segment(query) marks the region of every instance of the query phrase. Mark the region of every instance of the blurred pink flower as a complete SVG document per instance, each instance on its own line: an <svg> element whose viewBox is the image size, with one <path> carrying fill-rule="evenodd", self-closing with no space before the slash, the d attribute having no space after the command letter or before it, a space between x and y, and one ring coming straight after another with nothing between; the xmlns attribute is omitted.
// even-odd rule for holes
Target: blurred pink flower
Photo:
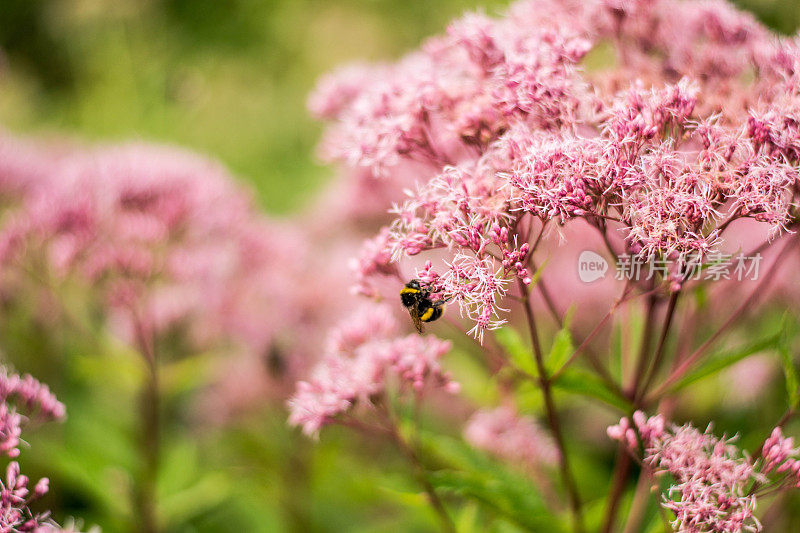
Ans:
<svg viewBox="0 0 800 533"><path fill-rule="evenodd" d="M464 431L464 438L476 448L484 450L504 460L535 470L543 466L554 466L558 460L558 451L551 439L533 418L519 415L510 407L499 407L494 409L479 410L469 420Z"/></svg>
<svg viewBox="0 0 800 533"><path fill-rule="evenodd" d="M33 261L46 279L79 281L86 289L87 302L103 310L109 327L134 346L141 341L140 336L160 337L180 329L185 347L192 350L224 350L253 377L253 387L261 396L279 381L289 384L305 372L322 337L313 332L327 326L335 314L330 287L340 285L347 271L325 264L339 252L334 245L326 246L330 254L313 257L309 233L292 222L271 220L259 213L246 190L217 163L183 150L152 145L132 144L52 150L42 143L0 137L0 168L5 165L8 184L13 179L14 202L8 205L0 232L0 287L10 296L23 294L11 286L30 272ZM282 370L271 376L266 359ZM230 374L220 373L222 381Z"/></svg>
<svg viewBox="0 0 800 533"><path fill-rule="evenodd" d="M290 425L301 426L306 435L317 435L322 426L335 422L337 418L348 413L358 404L368 404L386 392L396 379L397 393L421 394L426 385L453 393L458 392L458 386L442 368L438 360L450 349L450 343L429 336L425 338L415 334L404 337L393 336L397 326L386 308L374 305L365 307L353 316L364 318L369 312L378 317L376 322L357 323L348 319L332 331L328 350L322 360L314 369L309 380L298 382L296 394L288 401Z"/></svg>

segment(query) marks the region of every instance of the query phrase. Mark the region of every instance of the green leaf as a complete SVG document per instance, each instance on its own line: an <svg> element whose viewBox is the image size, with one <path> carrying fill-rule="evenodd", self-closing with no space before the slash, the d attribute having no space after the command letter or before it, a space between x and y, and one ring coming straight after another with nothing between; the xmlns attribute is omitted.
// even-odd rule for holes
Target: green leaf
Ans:
<svg viewBox="0 0 800 533"><path fill-rule="evenodd" d="M785 380L788 401L790 409L796 409L800 403L800 392L798 389L800 386L796 368L794 364L792 350L792 342L796 328L796 323L787 312L783 318L779 346L779 350L781 357Z"/></svg>
<svg viewBox="0 0 800 533"><path fill-rule="evenodd" d="M663 523L662 523L660 519L655 519L650 523L648 528L646 529L646 533L662 533L665 531L665 527Z"/></svg>
<svg viewBox="0 0 800 533"><path fill-rule="evenodd" d="M420 509L426 508L429 504L426 495L420 491L406 491L383 485L379 485L377 488L388 500L396 502L404 506Z"/></svg>
<svg viewBox="0 0 800 533"><path fill-rule="evenodd" d="M529 485L517 483L508 483L500 477L493 476L489 473L448 470L440 470L429 474L430 481L436 488L478 501L499 514L532 531L542 531L555 532L564 530L553 516L549 514L536 494Z"/></svg>
<svg viewBox="0 0 800 533"><path fill-rule="evenodd" d="M569 328L573 308L570 308L564 320L564 325L555 335L551 349L546 359L545 364L549 375L552 375L561 369L567 362L574 351L571 333Z"/></svg>
<svg viewBox="0 0 800 533"><path fill-rule="evenodd" d="M420 436L420 442L427 456L436 458L441 462L451 468L470 470L491 470L497 467L497 463L489 458L484 454L476 450L461 440L425 431L421 431Z"/></svg>
<svg viewBox="0 0 800 533"><path fill-rule="evenodd" d="M131 438L129 413L118 412L114 403L96 401L103 398L99 395L88 398L73 397L69 407L69 417L62 436L48 435L47 439L37 440L36 447L29 450L40 456L49 471L69 486L78 495L90 502L100 522L111 529L111 522L128 522L132 517L127 495L132 489L130 473L135 471L138 459L135 440Z"/></svg>
<svg viewBox="0 0 800 533"><path fill-rule="evenodd" d="M566 530L558 518L550 513L536 489L529 479L509 469L459 440L425 432L421 436L421 441L426 457L437 459L445 468L429 473L428 477L431 483L439 490L455 494L479 503L490 512L505 518L526 529L536 531L560 532Z"/></svg>
<svg viewBox="0 0 800 533"><path fill-rule="evenodd" d="M517 384L515 392L515 402L518 408L523 412L539 412L543 409L544 401L540 385L538 380L527 380Z"/></svg>
<svg viewBox="0 0 800 533"><path fill-rule="evenodd" d="M531 284L530 282L529 287L533 287L537 284L541 277L543 273L545 268L549 261L549 257L540 265L534 273L531 279Z"/></svg>
<svg viewBox="0 0 800 533"><path fill-rule="evenodd" d="M548 371L548 375L552 375L563 367L573 353L574 349L570 332L566 329L561 329L555 336L553 346L547 357L546 363L546 367Z"/></svg>
<svg viewBox="0 0 800 533"><path fill-rule="evenodd" d="M713 375L751 355L770 349L775 348L778 344L782 333L780 332L771 336L738 349L709 359L706 362L687 374L673 385L670 389L671 392L675 392L684 388L693 383L709 376Z"/></svg>
<svg viewBox="0 0 800 533"><path fill-rule="evenodd" d="M615 376L618 381L622 382L624 376L623 373L623 342L622 327L619 322L614 322L612 328L612 342L611 353L609 363L609 370L612 376Z"/></svg>
<svg viewBox="0 0 800 533"><path fill-rule="evenodd" d="M512 364L519 369L537 378L538 374L531 349L524 342L516 329L509 327L505 327L495 331L495 336L497 340L509 357Z"/></svg>
<svg viewBox="0 0 800 533"><path fill-rule="evenodd" d="M600 400L608 405L628 412L632 405L626 400L607 387L600 377L586 370L577 368L572 368L559 376L553 383L554 387L566 392Z"/></svg>
<svg viewBox="0 0 800 533"><path fill-rule="evenodd" d="M208 383L220 358L213 352L202 352L170 363L161 365L160 369L161 375L161 389L167 395L171 397L194 390Z"/></svg>
<svg viewBox="0 0 800 533"><path fill-rule="evenodd" d="M704 309L707 307L708 299L708 290L706 286L701 284L694 290L695 301L699 309Z"/></svg>
<svg viewBox="0 0 800 533"><path fill-rule="evenodd" d="M479 506L473 503L469 503L462 508L458 514L455 523L457 533L477 533L478 529L478 522Z"/></svg>
<svg viewBox="0 0 800 533"><path fill-rule="evenodd" d="M196 483L178 492L161 498L159 505L160 520L169 529L176 527L194 517L206 512L223 503L231 492L232 482L227 476L218 472L210 472L201 477Z"/></svg>

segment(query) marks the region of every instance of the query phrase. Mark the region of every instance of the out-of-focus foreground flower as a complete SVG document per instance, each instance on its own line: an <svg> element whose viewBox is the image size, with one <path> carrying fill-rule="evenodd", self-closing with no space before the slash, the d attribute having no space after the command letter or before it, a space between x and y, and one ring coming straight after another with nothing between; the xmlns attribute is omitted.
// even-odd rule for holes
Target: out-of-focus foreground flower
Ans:
<svg viewBox="0 0 800 533"><path fill-rule="evenodd" d="M24 425L35 420L45 421L63 419L66 414L65 408L49 390L49 388L29 375L22 376L7 372L6 368L0 368L0 442L0 450L6 456L15 458L20 455L20 436ZM49 512L32 512L28 505L45 496L49 490L49 480L43 477L31 487L30 479L21 473L19 462L11 461L7 466L4 480L0 482L0 532L60 532L75 531L71 528L63 529L52 520Z"/></svg>

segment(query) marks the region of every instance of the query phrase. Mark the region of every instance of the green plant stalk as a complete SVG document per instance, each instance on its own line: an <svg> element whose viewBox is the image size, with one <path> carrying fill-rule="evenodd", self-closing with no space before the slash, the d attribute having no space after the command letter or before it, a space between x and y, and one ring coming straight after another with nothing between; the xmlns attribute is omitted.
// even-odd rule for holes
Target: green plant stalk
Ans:
<svg viewBox="0 0 800 533"><path fill-rule="evenodd" d="M624 444L620 442L614 469L614 472L609 491L608 501L601 531L605 533L609 533L613 530L615 523L620 501L629 477L631 468L631 459L625 449ZM653 334L655 330L656 310L658 303L658 295L654 292L650 292L647 301L646 319L642 336L637 365L633 380L628 390L628 395L633 402L636 409L638 398L637 392L648 368L648 356Z"/></svg>
<svg viewBox="0 0 800 533"><path fill-rule="evenodd" d="M582 505L574 476L571 470L563 433L553 398L550 379L547 374L535 319L528 290L522 280L517 279L518 286L522 297L533 349L534 360L539 374L539 380L544 400L547 422L560 453L559 465L562 479L566 489L569 500L573 521L573 526L575 533L581 533L585 531L583 522Z"/></svg>
<svg viewBox="0 0 800 533"><path fill-rule="evenodd" d="M636 533L641 530L641 526L650 497L650 490L652 483L652 476L648 469L643 467L638 480L633 499L624 529L622 533Z"/></svg>
<svg viewBox="0 0 800 533"><path fill-rule="evenodd" d="M442 531L449 533L456 533L456 528L442 501L427 477L426 470L415 450L411 446L402 435L396 423L390 418L389 432L392 439L411 464L413 469L415 478L422 487L427 497L428 502L439 519Z"/></svg>
<svg viewBox="0 0 800 533"><path fill-rule="evenodd" d="M628 393L631 400L635 399L637 391L647 369L648 365L648 354L655 328L656 310L658 302L658 296L655 292L651 292L647 299L646 310L646 316L635 374L631 383L628 389Z"/></svg>
<svg viewBox="0 0 800 533"><path fill-rule="evenodd" d="M659 369L664 357L666 341L669 335L669 331L674 317L678 299L681 293L680 290L671 293L663 325L654 356L648 370L644 373L642 382L638 387L634 401L637 406L641 404L642 399L648 390L653 380Z"/></svg>
<svg viewBox="0 0 800 533"><path fill-rule="evenodd" d="M142 470L136 492L135 506L138 523L134 526L133 531L145 533L156 533L160 531L157 518L157 480L159 467L160 449L160 401L158 363L156 353L152 341L145 332L140 320L135 315L136 344L147 366L147 372L140 396L140 412L141 432L140 450L142 461Z"/></svg>

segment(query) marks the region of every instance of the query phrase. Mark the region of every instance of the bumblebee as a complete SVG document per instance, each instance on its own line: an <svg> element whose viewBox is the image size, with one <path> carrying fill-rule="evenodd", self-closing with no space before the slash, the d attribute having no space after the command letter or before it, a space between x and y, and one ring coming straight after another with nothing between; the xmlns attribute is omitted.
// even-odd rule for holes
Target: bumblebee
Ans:
<svg viewBox="0 0 800 533"><path fill-rule="evenodd" d="M437 300L435 301L430 298L430 291L421 285L420 281L416 279L412 279L401 289L400 294L402 303L408 310L415 327L420 334L423 330L423 322L431 322L436 320L442 316L446 300Z"/></svg>

